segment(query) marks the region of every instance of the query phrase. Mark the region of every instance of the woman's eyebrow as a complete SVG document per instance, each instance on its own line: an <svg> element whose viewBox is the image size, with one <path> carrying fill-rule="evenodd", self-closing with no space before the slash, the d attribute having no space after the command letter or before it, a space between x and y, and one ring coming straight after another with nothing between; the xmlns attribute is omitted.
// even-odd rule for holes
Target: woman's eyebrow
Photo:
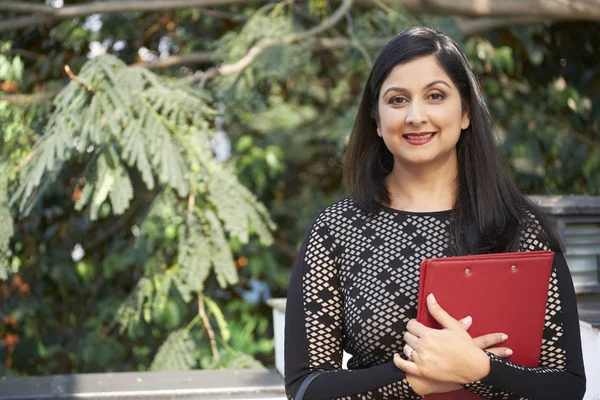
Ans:
<svg viewBox="0 0 600 400"><path fill-rule="evenodd" d="M423 87L423 89L426 89L438 83L439 83L443 84L447 86L451 89L451 88L450 84L443 80L434 80L428 84ZM389 91L407 91L407 89L400 87L393 86L386 89L382 96L382 97L386 95Z"/></svg>

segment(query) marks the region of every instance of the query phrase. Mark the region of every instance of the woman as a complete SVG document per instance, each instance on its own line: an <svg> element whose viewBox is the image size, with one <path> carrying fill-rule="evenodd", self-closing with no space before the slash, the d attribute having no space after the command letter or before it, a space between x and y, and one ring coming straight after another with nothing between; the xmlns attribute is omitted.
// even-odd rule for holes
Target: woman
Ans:
<svg viewBox="0 0 600 400"><path fill-rule="evenodd" d="M454 391L462 387L487 399L581 399L586 389L574 288L558 239L539 209L521 194L514 184L504 175L497 158L487 107L465 56L452 38L432 29L417 27L404 30L388 43L375 62L365 88L347 150L344 169L345 183L349 196L322 210L305 236L292 273L287 300L285 332L285 383L288 399L297 399L303 391L305 399L416 399L427 394ZM512 350L502 347L502 331L472 339L467 332L471 320L453 320L433 298L427 299L430 312L445 321L445 330L429 329L415 321L419 282L419 265L423 259L456 255L541 250L555 251L539 368L520 367L502 358L510 355ZM342 348L352 355L347 370L342 370Z"/></svg>

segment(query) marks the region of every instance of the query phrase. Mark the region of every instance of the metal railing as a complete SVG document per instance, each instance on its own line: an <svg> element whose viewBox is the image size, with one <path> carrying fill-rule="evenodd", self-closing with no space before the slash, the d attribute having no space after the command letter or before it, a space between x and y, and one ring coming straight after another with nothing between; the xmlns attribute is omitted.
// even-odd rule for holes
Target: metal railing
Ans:
<svg viewBox="0 0 600 400"><path fill-rule="evenodd" d="M577 293L600 293L600 197L594 196L585 196L567 195L565 196L530 196L530 199L540 206L550 217L556 221L556 227L563 240L565 247L565 255L572 275L575 288Z"/></svg>

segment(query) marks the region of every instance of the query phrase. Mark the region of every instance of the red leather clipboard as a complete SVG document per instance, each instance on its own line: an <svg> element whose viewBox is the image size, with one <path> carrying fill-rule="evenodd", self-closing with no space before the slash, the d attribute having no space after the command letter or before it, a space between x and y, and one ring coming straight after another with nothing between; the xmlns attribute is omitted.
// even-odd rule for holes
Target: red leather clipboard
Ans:
<svg viewBox="0 0 600 400"><path fill-rule="evenodd" d="M469 315L474 319L468 331L472 337L498 332L506 333L509 339L499 346L511 348L514 354L507 359L518 364L534 367L538 365L541 348L547 298L554 253L549 251L506 253L426 259L421 264L421 270L417 320L430 328L442 328L429 313L426 304L426 297L433 292L437 301L453 318L461 319ZM464 389L454 392L425 396L429 399L459 400L481 398Z"/></svg>

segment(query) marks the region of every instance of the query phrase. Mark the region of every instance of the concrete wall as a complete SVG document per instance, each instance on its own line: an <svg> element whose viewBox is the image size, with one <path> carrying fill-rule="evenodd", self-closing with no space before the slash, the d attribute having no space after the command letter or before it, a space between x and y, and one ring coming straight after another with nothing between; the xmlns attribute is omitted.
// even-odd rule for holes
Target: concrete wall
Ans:
<svg viewBox="0 0 600 400"><path fill-rule="evenodd" d="M587 388L584 400L600 400L600 330L594 328L587 322L580 321L581 334L584 360L587 379Z"/></svg>

